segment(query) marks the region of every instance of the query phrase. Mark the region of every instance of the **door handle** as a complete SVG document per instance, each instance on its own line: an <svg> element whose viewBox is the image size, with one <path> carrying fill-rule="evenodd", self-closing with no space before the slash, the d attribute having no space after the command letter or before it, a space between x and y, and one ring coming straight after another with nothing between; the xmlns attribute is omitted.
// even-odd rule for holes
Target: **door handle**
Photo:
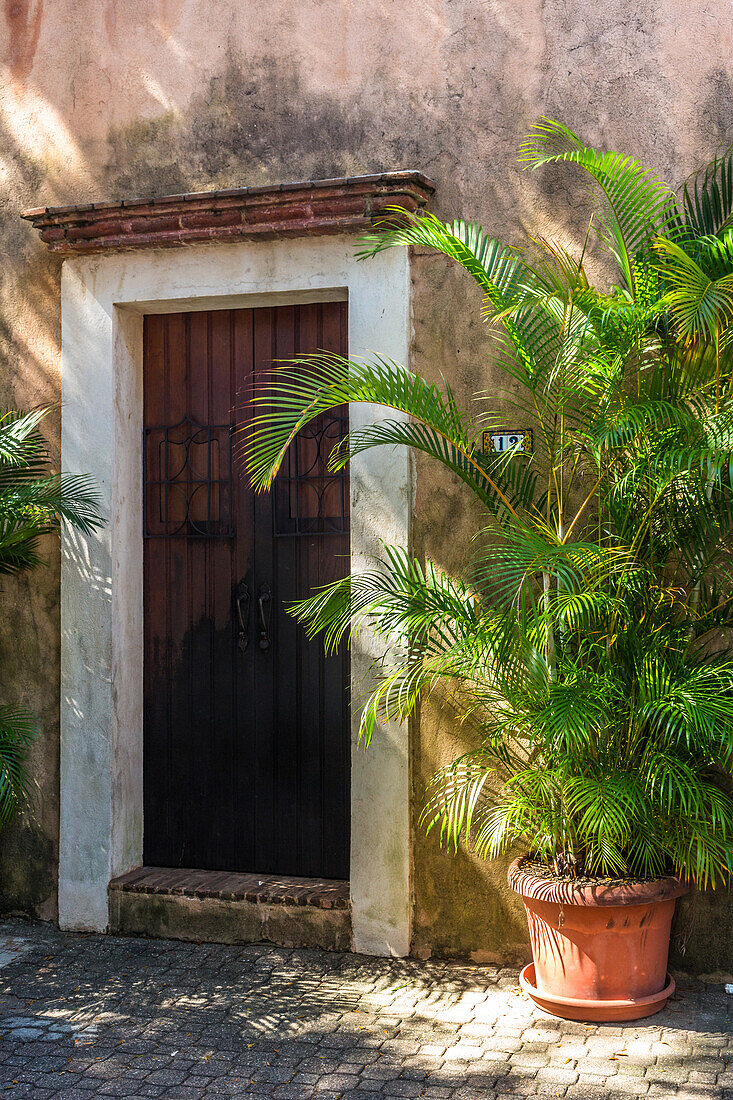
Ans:
<svg viewBox="0 0 733 1100"><path fill-rule="evenodd" d="M271 644L270 631L271 609L271 601L272 593L269 584L262 584L259 589L258 602L260 625L260 633L259 646L261 650L267 650Z"/></svg>
<svg viewBox="0 0 733 1100"><path fill-rule="evenodd" d="M249 618L250 596L249 588L245 582L241 582L238 588L236 600L236 607L239 627L237 644L240 651L244 652L247 648L249 640Z"/></svg>

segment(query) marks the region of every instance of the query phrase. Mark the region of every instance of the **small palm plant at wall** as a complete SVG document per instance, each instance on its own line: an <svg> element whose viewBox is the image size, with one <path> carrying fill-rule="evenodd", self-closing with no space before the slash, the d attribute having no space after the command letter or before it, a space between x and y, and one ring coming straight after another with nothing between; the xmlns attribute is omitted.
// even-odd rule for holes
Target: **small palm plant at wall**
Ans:
<svg viewBox="0 0 733 1100"><path fill-rule="evenodd" d="M449 846L464 842L488 858L519 844L527 855L513 864L509 880L525 899L535 960L522 974L529 993L552 1012L583 1019L634 1018L660 1009L674 987L666 972L671 915L687 881L715 888L733 872L733 805L730 782L733 741L733 247L733 155L719 157L677 194L639 163L618 153L595 151L559 122L542 120L522 145L521 160L531 168L562 161L576 184L588 184L594 207L590 228L617 269L606 288L590 283L583 251L538 238L519 249L489 237L479 225L401 212L364 242L364 258L391 246L418 246L446 254L480 284L494 362L507 378L504 397L482 399L470 413L458 408L448 381L435 386L397 363L322 355L276 371L257 418L249 454L253 485L268 488L297 430L326 410L350 401L385 407L378 422L354 430L330 457L334 470L368 448L399 444L428 455L446 467L478 501L486 520L461 577L449 577L393 546L372 570L335 583L293 609L308 631L336 647L366 624L389 641L388 656L361 718L361 736L367 744L382 716L408 718L426 693L443 690L477 731L475 747L434 776L422 818Z"/></svg>
<svg viewBox="0 0 733 1100"><path fill-rule="evenodd" d="M8 411L0 414L0 574L12 576L42 564L39 547L42 536L57 529L62 519L81 532L90 533L102 525L98 497L88 477L75 475L52 473L46 445L38 427L52 409L43 407L27 413ZM36 721L31 713L20 707L0 705L0 825L6 824L27 800L32 786L26 763L27 753L37 734Z"/></svg>

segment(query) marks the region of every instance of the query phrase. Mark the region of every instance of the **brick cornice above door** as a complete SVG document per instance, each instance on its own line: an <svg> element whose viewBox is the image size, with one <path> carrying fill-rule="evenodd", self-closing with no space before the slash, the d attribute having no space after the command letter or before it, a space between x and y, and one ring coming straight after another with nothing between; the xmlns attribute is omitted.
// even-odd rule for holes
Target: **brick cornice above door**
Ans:
<svg viewBox="0 0 733 1100"><path fill-rule="evenodd" d="M388 208L398 206L411 213L426 206L434 192L435 184L420 172L407 170L374 175L300 182L81 205L33 209L23 212L22 217L31 223L51 251L65 255L172 246L202 242L331 234L365 229L384 216Z"/></svg>

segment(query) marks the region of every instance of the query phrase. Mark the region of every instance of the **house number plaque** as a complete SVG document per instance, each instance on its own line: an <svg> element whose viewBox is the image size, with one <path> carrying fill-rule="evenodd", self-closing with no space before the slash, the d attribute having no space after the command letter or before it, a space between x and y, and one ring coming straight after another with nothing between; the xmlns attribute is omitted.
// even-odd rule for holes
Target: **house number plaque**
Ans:
<svg viewBox="0 0 733 1100"><path fill-rule="evenodd" d="M531 429L519 429L510 431L497 432L483 431L482 436L482 448L484 452L490 452L501 453L512 450L518 450L523 453L533 454L533 433Z"/></svg>

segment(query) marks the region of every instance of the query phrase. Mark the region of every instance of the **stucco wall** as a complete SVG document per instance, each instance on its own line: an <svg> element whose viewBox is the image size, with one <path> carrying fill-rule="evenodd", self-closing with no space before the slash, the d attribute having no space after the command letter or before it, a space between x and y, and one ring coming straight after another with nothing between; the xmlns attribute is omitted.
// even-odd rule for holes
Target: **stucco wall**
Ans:
<svg viewBox="0 0 733 1100"><path fill-rule="evenodd" d="M732 137L730 0L620 0L612 5L589 5L578 0L305 0L248 0L3 0L0 17L0 179L0 240L0 400L28 405L59 396L59 263L44 252L16 215L23 207L128 195L360 173L402 167L419 168L437 180L437 213L479 218L491 231L516 241L529 229L574 240L582 223L578 190L568 189L569 175L520 173L515 149L527 125L542 113L561 118L594 143L627 149L677 179ZM0 838L0 898L2 906L54 916L54 864L58 827L58 547L48 543L49 568L1 589L0 685L5 696L32 704L42 719L43 735L33 757L40 790L32 820L21 821ZM415 837L415 951L503 956L525 952L522 916L502 885L503 869L440 853L436 840ZM444 371L464 399L492 382L473 284L436 257L415 258L415 364L430 377ZM460 562L473 526L454 487L420 465L415 546L449 568ZM720 897L696 907L696 924L686 959L699 969L733 968L732 904ZM427 714L413 743L416 803L427 775L451 750L446 724Z"/></svg>

